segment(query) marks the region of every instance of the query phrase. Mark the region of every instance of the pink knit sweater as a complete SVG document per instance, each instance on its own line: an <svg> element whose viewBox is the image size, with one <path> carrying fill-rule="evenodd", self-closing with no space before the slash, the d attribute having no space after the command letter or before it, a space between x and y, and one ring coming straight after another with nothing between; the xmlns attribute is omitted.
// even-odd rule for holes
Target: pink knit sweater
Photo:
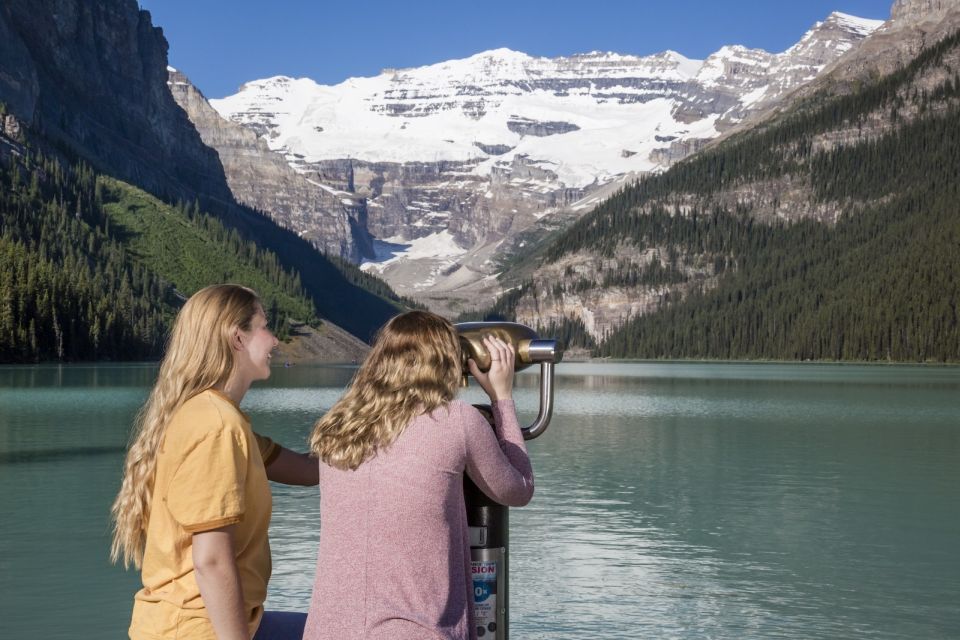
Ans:
<svg viewBox="0 0 960 640"><path fill-rule="evenodd" d="M506 505L523 506L533 495L533 476L512 400L494 403L496 434L474 407L458 400L429 414L414 418L393 445L362 464L356 471L342 471L320 463L321 531L315 583L303 640L403 639L471 639L477 636L472 620L469 542L462 485L463 471L490 497Z"/></svg>

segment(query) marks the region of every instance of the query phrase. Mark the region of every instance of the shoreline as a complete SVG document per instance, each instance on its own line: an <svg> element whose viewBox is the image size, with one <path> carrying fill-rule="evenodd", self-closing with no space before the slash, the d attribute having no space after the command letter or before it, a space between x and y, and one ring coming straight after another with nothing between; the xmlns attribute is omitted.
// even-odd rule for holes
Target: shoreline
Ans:
<svg viewBox="0 0 960 640"><path fill-rule="evenodd" d="M940 368L960 368L960 362L944 362L821 360L697 359L613 358L609 357L565 357L557 366L565 364L689 364L798 365L864 366L877 367L898 367L902 366ZM150 365L159 365L160 358L153 360L88 360L63 362L47 361L25 363L19 362L0 362L0 368L20 368L61 366L75 368L90 366L109 365L136 367ZM282 351L273 357L272 368L286 368L285 363L289 362L290 366L357 366L363 359L340 359L321 357L293 357L285 359L280 355Z"/></svg>

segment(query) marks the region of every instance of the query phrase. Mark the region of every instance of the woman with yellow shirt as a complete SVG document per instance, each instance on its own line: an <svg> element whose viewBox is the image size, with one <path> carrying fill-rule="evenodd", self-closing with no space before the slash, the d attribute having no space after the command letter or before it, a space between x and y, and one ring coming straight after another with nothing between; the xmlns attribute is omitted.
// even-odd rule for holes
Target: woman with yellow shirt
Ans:
<svg viewBox="0 0 960 640"><path fill-rule="evenodd" d="M268 479L288 484L317 485L319 463L306 455L295 453L253 432L248 418L238 406L253 381L269 378L271 352L278 344L268 327L262 305L253 291L237 285L216 285L202 289L189 299L177 316L155 386L138 415L126 459L122 486L112 509L115 524L111 558L141 568L143 588L136 594L129 634L133 640L200 639L300 638L306 614L264 613L263 608L271 568L268 532L272 504Z"/></svg>

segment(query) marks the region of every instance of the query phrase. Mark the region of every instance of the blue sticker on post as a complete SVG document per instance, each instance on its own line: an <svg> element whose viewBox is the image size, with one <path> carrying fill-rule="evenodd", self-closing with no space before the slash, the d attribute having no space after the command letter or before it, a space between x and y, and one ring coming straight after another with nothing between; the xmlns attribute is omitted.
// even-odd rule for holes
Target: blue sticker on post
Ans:
<svg viewBox="0 0 960 640"><path fill-rule="evenodd" d="M473 560L471 564L472 581L474 592L474 606L475 622L479 637L486 635L487 629L496 629L497 571L497 561L481 561Z"/></svg>

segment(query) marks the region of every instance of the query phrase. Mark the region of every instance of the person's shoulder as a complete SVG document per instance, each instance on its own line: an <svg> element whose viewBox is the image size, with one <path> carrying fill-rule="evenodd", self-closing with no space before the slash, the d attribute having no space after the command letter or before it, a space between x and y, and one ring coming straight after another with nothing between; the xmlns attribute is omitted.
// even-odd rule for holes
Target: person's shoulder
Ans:
<svg viewBox="0 0 960 640"><path fill-rule="evenodd" d="M222 394L213 389L208 389L196 394L183 403L177 415L201 418L215 418L224 424L241 423L245 422L245 416L233 402Z"/></svg>
<svg viewBox="0 0 960 640"><path fill-rule="evenodd" d="M414 421L443 422L461 422L464 416L475 409L471 405L459 399L454 399L435 408L431 411L416 417Z"/></svg>
<svg viewBox="0 0 960 640"><path fill-rule="evenodd" d="M461 421L468 422L485 422L485 418L479 409L475 406L464 400L458 398L450 402L449 406L451 412L451 416L454 416Z"/></svg>
<svg viewBox="0 0 960 640"><path fill-rule="evenodd" d="M473 406L464 400L459 398L456 398L449 402L447 406L450 413L454 415L462 415L468 412L477 410Z"/></svg>
<svg viewBox="0 0 960 640"><path fill-rule="evenodd" d="M188 399L175 414L170 425L170 431L174 433L180 432L190 440L198 441L216 433L227 432L239 434L243 432L247 421L244 415L231 401L215 391L211 389L200 392Z"/></svg>

